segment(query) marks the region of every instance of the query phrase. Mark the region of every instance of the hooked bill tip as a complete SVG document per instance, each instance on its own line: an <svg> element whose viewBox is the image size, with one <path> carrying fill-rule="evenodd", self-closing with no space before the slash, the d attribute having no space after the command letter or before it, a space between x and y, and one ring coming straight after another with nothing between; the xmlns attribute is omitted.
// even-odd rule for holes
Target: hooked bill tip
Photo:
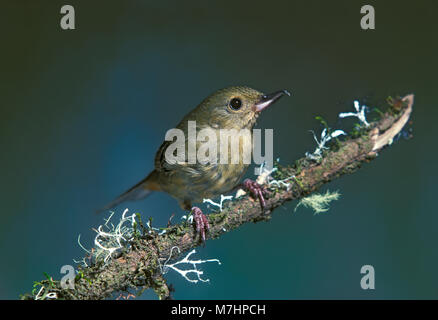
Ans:
<svg viewBox="0 0 438 320"><path fill-rule="evenodd" d="M267 107L275 102L279 99L284 95L290 96L291 94L286 90L281 90L270 94L266 94L262 96L259 102L255 104L255 111L259 112L263 110Z"/></svg>

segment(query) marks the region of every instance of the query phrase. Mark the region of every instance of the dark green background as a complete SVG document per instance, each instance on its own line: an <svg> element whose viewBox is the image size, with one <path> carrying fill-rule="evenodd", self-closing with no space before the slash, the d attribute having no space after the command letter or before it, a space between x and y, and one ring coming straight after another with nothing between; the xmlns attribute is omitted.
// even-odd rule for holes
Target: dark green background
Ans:
<svg viewBox="0 0 438 320"><path fill-rule="evenodd" d="M144 177L153 167L153 157L167 130L175 125L183 115L214 90L227 86L245 84L266 92L288 88L293 94L262 115L258 128L274 128L274 152L283 164L290 163L315 147L310 131L322 129L314 117L321 114L333 128L352 129L353 119L338 121L337 113L352 110L353 99L359 99L372 107L381 105L387 95L416 93L413 118L414 139L398 142L356 173L329 184L324 189L339 190L343 197L325 214L315 215L308 209L293 210L296 202L277 209L271 222L246 225L199 249L199 258L221 258L222 265L211 264L202 267L211 283L193 285L171 271L167 278L176 287L175 298L226 299L249 298L288 299L311 298L438 298L438 273L436 181L436 125L438 114L435 94L437 81L437 7L435 1L246 1L22 1L1 1L0 95L1 99L0 136L0 253L0 298L16 299L20 293L31 291L33 281L43 279L43 271L59 279L61 267L84 254L76 242L79 233L85 246L91 246L94 233L91 229L104 221L94 211ZM144 201L128 204L131 212L140 211L145 217L153 216L155 226L163 226L173 211L178 221L182 213L175 200L164 194L156 194ZM76 31L64 31L59 28L60 10L62 4L73 4L76 10ZM360 27L360 7L370 3L376 8L376 31L363 31ZM374 265L376 272L376 290L367 292L360 288L360 267L367 264ZM148 293L142 297L155 298Z"/></svg>

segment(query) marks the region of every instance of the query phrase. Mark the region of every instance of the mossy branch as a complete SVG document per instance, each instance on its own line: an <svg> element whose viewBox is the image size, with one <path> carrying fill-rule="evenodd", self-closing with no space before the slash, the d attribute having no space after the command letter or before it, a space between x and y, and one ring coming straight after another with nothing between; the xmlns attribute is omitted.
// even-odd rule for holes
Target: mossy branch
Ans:
<svg viewBox="0 0 438 320"><path fill-rule="evenodd" d="M373 161L382 149L391 144L402 131L410 117L414 101L413 94L397 100L388 99L390 107L386 113L380 112L380 119L373 122L350 135L343 141L336 140L334 147L325 151L322 158L318 161L311 160L305 157L296 161L294 165L279 168L275 173L278 179L295 176L289 189L273 188L266 202L265 212L261 210L259 202L247 196L226 202L222 212L209 214L208 219L211 228L207 234L207 240L216 238L248 222L267 221L271 219L273 210L288 201L302 198L317 190L324 184L345 174L350 174L358 170L363 163ZM75 289L63 289L59 282L49 277L45 280L35 283L41 286L46 294L50 293L58 299L103 299L134 288L142 291L151 287L161 299L169 298L171 290L163 277L161 265L169 258L172 248L178 247L181 255L202 244L193 226L186 221L166 228L166 233L160 235L156 232L144 232L143 235L134 237L129 248L112 257L107 263L96 261L87 267L79 267L75 282ZM34 290L31 294L22 295L22 299L35 299L38 293Z"/></svg>

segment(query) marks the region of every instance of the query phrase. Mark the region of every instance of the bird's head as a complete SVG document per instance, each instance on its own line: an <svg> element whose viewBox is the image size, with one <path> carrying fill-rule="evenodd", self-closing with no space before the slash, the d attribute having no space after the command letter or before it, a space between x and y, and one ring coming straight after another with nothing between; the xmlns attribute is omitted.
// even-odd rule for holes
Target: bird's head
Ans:
<svg viewBox="0 0 438 320"><path fill-rule="evenodd" d="M277 91L271 94L265 94L249 87L238 86L221 89L215 92L205 99L194 111L197 120L214 128L221 129L241 129L245 128L252 129L260 112L272 104L284 95L291 95L285 90Z"/></svg>

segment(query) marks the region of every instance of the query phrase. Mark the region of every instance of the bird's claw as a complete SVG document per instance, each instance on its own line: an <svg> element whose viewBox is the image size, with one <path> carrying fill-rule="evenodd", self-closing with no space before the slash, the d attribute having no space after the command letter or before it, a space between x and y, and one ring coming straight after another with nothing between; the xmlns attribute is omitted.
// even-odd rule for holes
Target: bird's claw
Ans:
<svg viewBox="0 0 438 320"><path fill-rule="evenodd" d="M263 186L257 183L257 182L250 179L245 179L243 183L244 188L248 190L252 196L258 199L260 203L262 210L264 210L266 203L264 196L265 194L266 196L267 191Z"/></svg>
<svg viewBox="0 0 438 320"><path fill-rule="evenodd" d="M199 234L204 243L206 239L205 235L208 230L209 232L209 224L207 218L203 213L201 209L197 207L192 207L191 210L192 213L194 218L197 233Z"/></svg>

